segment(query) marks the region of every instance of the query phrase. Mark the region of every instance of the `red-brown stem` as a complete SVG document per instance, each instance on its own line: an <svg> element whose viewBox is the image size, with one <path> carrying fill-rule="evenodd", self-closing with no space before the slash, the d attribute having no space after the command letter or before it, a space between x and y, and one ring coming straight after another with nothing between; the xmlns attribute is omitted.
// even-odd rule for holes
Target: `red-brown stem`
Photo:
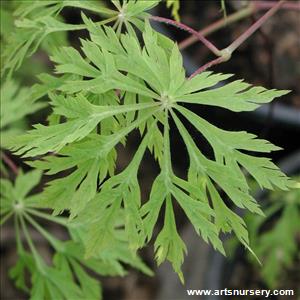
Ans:
<svg viewBox="0 0 300 300"><path fill-rule="evenodd" d="M285 1L286 0L281 0L265 14L258 20L235 41L227 47L220 51L223 55L209 62L202 66L193 73L189 78L190 79L207 69L213 66L221 63L230 59L232 53L247 39L267 21L281 6Z"/></svg>
<svg viewBox="0 0 300 300"><path fill-rule="evenodd" d="M276 1L254 1L254 6L258 9L262 10L263 9L269 9L271 8L279 2ZM300 1L294 1L292 2L290 1L283 4L282 8L286 9L295 10L300 10Z"/></svg>
<svg viewBox="0 0 300 300"><path fill-rule="evenodd" d="M3 152L1 153L1 157L6 164L11 170L15 175L18 175L18 168L12 160Z"/></svg>
<svg viewBox="0 0 300 300"><path fill-rule="evenodd" d="M150 16L150 18L151 20L167 24L174 26L188 32L193 35L199 40L209 49L217 56L221 55L220 54L220 50L213 44L203 36L204 35L200 33L186 25L177 21L175 21L171 19L155 16Z"/></svg>
<svg viewBox="0 0 300 300"><path fill-rule="evenodd" d="M244 18L248 16L252 13L253 9L253 5L250 5L245 8L232 14L227 16L225 20L225 18L223 18L215 22L203 29L197 32L201 34L201 35L206 36L222 28L227 25L237 21ZM179 43L179 49L183 50L198 40L194 34L186 39Z"/></svg>
<svg viewBox="0 0 300 300"><path fill-rule="evenodd" d="M230 24L240 20L251 15L260 10L270 9L278 3L278 1L253 1L246 7L232 14L227 16L227 19L223 18L215 22L203 29L197 32L205 36L206 36ZM198 40L194 34L186 39L179 43L179 49L184 49L188 47ZM300 1L297 1L297 3L285 2L281 7L281 9L300 10Z"/></svg>
<svg viewBox="0 0 300 300"><path fill-rule="evenodd" d="M191 75L190 76L188 79L189 80L193 78L195 76L199 74L209 68L213 66L221 63L225 61L226 61L223 57L219 57L207 63L199 68Z"/></svg>
<svg viewBox="0 0 300 300"><path fill-rule="evenodd" d="M226 49L231 53L234 51L247 39L258 29L272 16L274 15L283 4L285 1L286 0L281 0L274 6L269 10L256 22L248 29L238 38L229 46Z"/></svg>

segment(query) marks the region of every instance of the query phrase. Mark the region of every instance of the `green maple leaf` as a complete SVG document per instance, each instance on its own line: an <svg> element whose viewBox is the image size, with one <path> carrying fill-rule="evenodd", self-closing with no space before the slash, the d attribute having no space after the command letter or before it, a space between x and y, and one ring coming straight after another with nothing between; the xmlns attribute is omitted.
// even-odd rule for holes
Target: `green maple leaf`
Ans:
<svg viewBox="0 0 300 300"><path fill-rule="evenodd" d="M53 201L52 206L57 212L63 209L70 209L75 222L86 222L87 234L83 242L89 257L106 248L113 239L118 225L124 227L131 249L135 250L150 240L161 209L165 205L165 224L155 243L157 259L159 263L166 259L170 261L182 279L180 268L186 249L177 231L172 202L177 202L200 236L218 250L225 253L219 236L220 232L234 232L242 243L249 249L249 240L244 221L227 206L221 196L223 191L234 205L258 214L263 214L256 200L250 195L244 169L264 188L288 189L292 183L268 158L253 156L253 152L268 153L279 148L244 131L234 132L226 131L216 127L186 108L186 103L221 107L235 112L250 111L283 95L289 91L267 90L261 87L254 87L240 80L218 85L223 81L230 78L232 74L215 74L211 72L203 72L190 80L186 79L180 52L176 44L161 38L146 21L143 32L143 44L139 42L135 34L120 34L107 27L97 27L84 16L84 21L91 33L91 41L82 41L82 53L72 48L60 48L51 59L57 64L56 71L60 74L75 74L77 78L68 77L58 89L64 95L52 96L54 114L64 117L64 121L54 125L38 125L26 135L13 141L15 150L28 157L54 151L58 157L48 158L34 164L53 173L76 167L72 174L49 185ZM125 143L125 136L137 128L145 136L134 158L123 171L103 182L104 175L100 175L102 181L97 184L98 173L107 175L107 170L114 169L115 157L109 160L106 155L115 149L117 143ZM159 162L160 172L153 184L149 200L142 205L136 175L146 148L152 149ZM180 178L173 173L171 152L172 146L169 136L170 119L174 120L176 126L185 143L190 162L186 178ZM182 117L186 118L204 137L213 149L214 159L209 159L203 155L181 121ZM65 184L71 185L71 193L61 207L54 199L60 192ZM95 129L106 121L117 122L117 126L113 127L111 136ZM111 95L116 89L119 94L119 104L111 96L105 104L94 101L100 95ZM105 171L98 170L104 159L107 164ZM81 154L86 150L86 158Z"/></svg>

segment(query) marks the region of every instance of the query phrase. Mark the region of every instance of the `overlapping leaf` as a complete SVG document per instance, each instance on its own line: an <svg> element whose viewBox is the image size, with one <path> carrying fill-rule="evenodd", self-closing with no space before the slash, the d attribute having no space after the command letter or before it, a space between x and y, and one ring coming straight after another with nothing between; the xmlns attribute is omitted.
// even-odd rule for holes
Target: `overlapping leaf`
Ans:
<svg viewBox="0 0 300 300"><path fill-rule="evenodd" d="M99 251L87 260L84 256L82 241L86 228L79 225L75 228L72 226L69 227L64 217L55 217L43 211L40 206L41 194L30 195L31 191L40 181L42 173L38 170L34 170L27 173L20 172L13 185L8 179L1 179L1 226L9 217L14 216L16 233L17 247L16 247L19 258L16 264L9 272L11 278L15 280L17 287L30 294L30 299L75 299L101 299L101 287L99 281L91 275L87 270L91 270L96 274L108 276L123 276L127 273L122 263L125 263L149 275L152 274L151 270L145 265L137 255L129 250L127 241L124 237L122 229L114 236L114 240L105 251ZM33 228L47 240L56 252L50 265L46 263L38 251L27 227L27 223L31 224ZM68 241L60 241L43 227L34 219L38 219L42 218L63 225L69 229L72 240ZM26 241L29 247L25 251L25 244L21 237L21 230L23 233ZM30 282L28 279L28 274L30 274Z"/></svg>

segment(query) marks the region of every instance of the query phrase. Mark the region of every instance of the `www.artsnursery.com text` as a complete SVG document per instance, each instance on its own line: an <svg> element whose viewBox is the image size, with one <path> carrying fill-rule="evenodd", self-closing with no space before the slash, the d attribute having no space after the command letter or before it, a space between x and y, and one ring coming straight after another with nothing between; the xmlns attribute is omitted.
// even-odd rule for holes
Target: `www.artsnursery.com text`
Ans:
<svg viewBox="0 0 300 300"><path fill-rule="evenodd" d="M224 288L226 289L218 290L196 289L188 289L187 291L187 295L192 296L262 296L266 298L268 298L271 296L291 296L295 295L294 290L278 290L256 289L230 289Z"/></svg>

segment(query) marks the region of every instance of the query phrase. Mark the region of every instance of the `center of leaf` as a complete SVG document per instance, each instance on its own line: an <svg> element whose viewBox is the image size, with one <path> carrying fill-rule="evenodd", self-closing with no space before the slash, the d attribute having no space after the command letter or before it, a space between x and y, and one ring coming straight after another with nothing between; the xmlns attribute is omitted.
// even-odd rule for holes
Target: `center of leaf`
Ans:
<svg viewBox="0 0 300 300"><path fill-rule="evenodd" d="M160 100L161 104L164 109L168 109L172 107L173 105L173 99L165 93L162 93L161 96Z"/></svg>
<svg viewBox="0 0 300 300"><path fill-rule="evenodd" d="M23 211L24 207L23 203L19 202L14 205L14 209L16 213L21 213Z"/></svg>
<svg viewBox="0 0 300 300"><path fill-rule="evenodd" d="M118 15L118 17L122 22L125 18L125 12L122 10L121 10Z"/></svg>

